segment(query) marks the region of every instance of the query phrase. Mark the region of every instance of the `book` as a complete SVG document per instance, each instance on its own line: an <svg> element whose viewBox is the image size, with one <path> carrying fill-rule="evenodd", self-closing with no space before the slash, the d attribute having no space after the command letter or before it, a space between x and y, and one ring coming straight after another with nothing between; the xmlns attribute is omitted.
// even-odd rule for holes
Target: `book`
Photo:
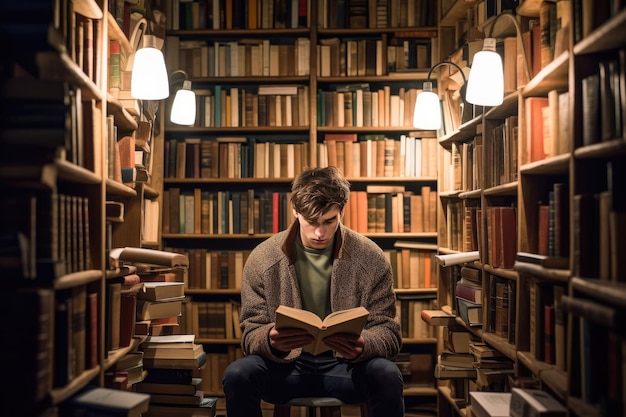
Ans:
<svg viewBox="0 0 626 417"><path fill-rule="evenodd" d="M479 251L471 251L469 252L463 252L451 254L444 254L446 255L439 254L434 257L441 266L449 266L461 264L468 262L479 261Z"/></svg>
<svg viewBox="0 0 626 417"><path fill-rule="evenodd" d="M143 282L143 290L137 294L137 298L139 299L155 301L184 296L184 282Z"/></svg>
<svg viewBox="0 0 626 417"><path fill-rule="evenodd" d="M202 378L192 378L191 383L187 384L161 383L146 382L144 381L137 383L134 387L136 392L152 394L190 395L194 395L199 388Z"/></svg>
<svg viewBox="0 0 626 417"><path fill-rule="evenodd" d="M473 327L482 325L482 305L480 304L472 303L462 298L457 297L458 313L460 318L468 325Z"/></svg>
<svg viewBox="0 0 626 417"><path fill-rule="evenodd" d="M440 379L447 379L464 378L475 379L477 374L476 368L472 367L467 367L447 366L440 364L436 364L434 372L435 378Z"/></svg>
<svg viewBox="0 0 626 417"><path fill-rule="evenodd" d="M438 363L445 366L462 367L473 367L474 357L469 353L460 353L443 350L440 355L439 354Z"/></svg>
<svg viewBox="0 0 626 417"><path fill-rule="evenodd" d="M192 406L186 405L164 404L152 403L148 412L143 417L214 417L216 414L217 403L218 397L207 397L205 396L199 405Z"/></svg>
<svg viewBox="0 0 626 417"><path fill-rule="evenodd" d="M90 412L96 415L121 416L128 417L140 417L149 409L150 395L146 394L107 388L101 387L95 387L78 394L70 399L71 407L77 410L85 410L88 416Z"/></svg>
<svg viewBox="0 0 626 417"><path fill-rule="evenodd" d="M315 314L311 312L283 305L280 305L276 311L276 322L275 326L277 329L286 328L299 328L305 330L315 337L315 340L310 344L303 347L303 351L312 353L314 356L332 349L323 342L323 338L338 333L345 333L360 334L367 320L369 313L364 307L360 306L355 308L333 312L327 316L323 320Z"/></svg>
<svg viewBox="0 0 626 417"><path fill-rule="evenodd" d="M204 397L204 393L202 390L198 390L192 395L163 394L157 393L150 393L151 403L170 404L193 405L200 405Z"/></svg>
<svg viewBox="0 0 626 417"><path fill-rule="evenodd" d="M182 359L195 358L204 350L203 345L199 344L193 344L188 347L173 348L161 347L150 347L142 348L143 350L144 358ZM180 344L184 346L185 344Z"/></svg>
<svg viewBox="0 0 626 417"><path fill-rule="evenodd" d="M456 321L456 315L448 313L442 310L422 310L420 314L421 319L425 322L432 326L453 326Z"/></svg>
<svg viewBox="0 0 626 417"><path fill-rule="evenodd" d="M486 392L470 391L470 402L473 415L477 417L508 417L510 416L509 412L512 393L496 392Z"/></svg>
<svg viewBox="0 0 626 417"><path fill-rule="evenodd" d="M185 297L178 297L157 301L153 301L137 299L137 314L136 318L138 321L155 319L180 315L182 311L182 303Z"/></svg>
<svg viewBox="0 0 626 417"><path fill-rule="evenodd" d="M109 255L111 267L120 267L127 264L134 264L151 265L172 268L189 268L189 261L187 256L183 254L158 250L153 249L130 247L124 247L122 248L115 248L111 250Z"/></svg>
<svg viewBox="0 0 626 417"><path fill-rule="evenodd" d="M156 357L152 358L146 357L144 352L144 368L148 369L148 376L152 372L153 368L168 369L198 369L205 365L207 361L207 356L205 350L199 350L194 358L164 358Z"/></svg>
<svg viewBox="0 0 626 417"><path fill-rule="evenodd" d="M563 417L567 416L567 409L551 395L547 392L539 389L517 388L512 388L511 392L510 409L510 417L522 417L530 415L534 417Z"/></svg>
<svg viewBox="0 0 626 417"><path fill-rule="evenodd" d="M461 327L462 328L457 329L447 328L444 331L444 344L445 348L453 352L462 353L470 353L470 342L477 338L473 334Z"/></svg>
<svg viewBox="0 0 626 417"><path fill-rule="evenodd" d="M516 257L516 262L533 264L541 266L545 268L564 269L569 269L569 258L562 256L551 256L532 253L526 252L517 252Z"/></svg>
<svg viewBox="0 0 626 417"><path fill-rule="evenodd" d="M145 377L144 382L156 383L179 384L191 384L194 377L200 377L200 374L196 375L197 370L190 368L152 368L148 370L148 375Z"/></svg>
<svg viewBox="0 0 626 417"><path fill-rule="evenodd" d="M482 287L476 285L462 278L462 279L457 282L455 288L455 295L473 303L482 303Z"/></svg>
<svg viewBox="0 0 626 417"><path fill-rule="evenodd" d="M152 336L148 337L140 344L140 348L152 347L171 348L180 348L184 346L190 347L194 344L195 340L195 334L175 334L177 335L157 336Z"/></svg>

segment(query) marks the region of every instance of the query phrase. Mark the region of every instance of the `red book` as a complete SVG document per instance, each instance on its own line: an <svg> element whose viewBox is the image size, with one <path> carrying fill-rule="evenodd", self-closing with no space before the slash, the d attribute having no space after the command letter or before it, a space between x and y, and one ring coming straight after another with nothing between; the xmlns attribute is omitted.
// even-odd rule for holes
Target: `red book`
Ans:
<svg viewBox="0 0 626 417"><path fill-rule="evenodd" d="M549 305L545 304L544 307L544 356L543 361L549 364L555 364L554 336L554 309L553 305Z"/></svg>
<svg viewBox="0 0 626 417"><path fill-rule="evenodd" d="M548 106L548 97L528 97L525 102L527 119L526 156L526 162L532 162L542 160L546 157L544 150L543 137L543 130L544 126L543 119L543 107Z"/></svg>

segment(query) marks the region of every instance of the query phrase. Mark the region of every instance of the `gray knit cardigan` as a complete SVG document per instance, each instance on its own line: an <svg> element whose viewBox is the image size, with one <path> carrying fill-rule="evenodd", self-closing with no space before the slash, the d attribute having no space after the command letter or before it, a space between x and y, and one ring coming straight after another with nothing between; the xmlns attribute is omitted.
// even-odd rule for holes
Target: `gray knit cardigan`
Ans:
<svg viewBox="0 0 626 417"><path fill-rule="evenodd" d="M364 351L353 361L363 361L375 357L393 358L400 350L402 343L399 323L395 320L396 310L392 271L381 248L369 239L340 224L337 231L331 280L330 296L331 312L361 306L368 308L370 315L362 333L365 343ZM282 304L302 309L300 293L294 265L294 240L298 235L299 225L297 219L289 229L278 233L259 244L250 254L244 267L241 295L242 302L241 323L243 335L241 344L244 354L257 354L277 362L287 362L297 359L302 349L296 349L283 356L277 356L270 347L268 335L274 324L276 307Z"/></svg>

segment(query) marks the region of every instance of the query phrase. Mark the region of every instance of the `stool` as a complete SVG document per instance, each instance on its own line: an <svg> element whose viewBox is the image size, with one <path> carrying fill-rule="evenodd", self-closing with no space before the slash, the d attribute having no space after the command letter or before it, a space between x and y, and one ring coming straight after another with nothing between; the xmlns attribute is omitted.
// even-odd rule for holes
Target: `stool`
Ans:
<svg viewBox="0 0 626 417"><path fill-rule="evenodd" d="M307 407L307 417L316 417L316 409L320 408L320 417L341 417L341 406L346 404L337 398L331 397L304 397L300 398L294 398L283 404L276 404L274 407L273 417L290 417L290 407ZM361 417L367 417L367 409L365 403L360 404Z"/></svg>

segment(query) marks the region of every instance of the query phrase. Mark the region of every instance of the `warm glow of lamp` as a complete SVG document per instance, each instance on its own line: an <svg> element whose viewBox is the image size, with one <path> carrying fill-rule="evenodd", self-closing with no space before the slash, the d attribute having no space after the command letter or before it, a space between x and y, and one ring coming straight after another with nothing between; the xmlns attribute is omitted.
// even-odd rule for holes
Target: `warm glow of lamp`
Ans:
<svg viewBox="0 0 626 417"><path fill-rule="evenodd" d="M191 81L185 80L183 83L183 87L177 91L172 106L170 116L170 122L181 125L192 125L195 123L196 113L196 95L191 89Z"/></svg>
<svg viewBox="0 0 626 417"><path fill-rule="evenodd" d="M143 47L136 51L133 64L131 83L131 95L137 99L150 100L160 100L169 97L169 86L168 77L163 54L156 46L156 37L152 35L143 35Z"/></svg>
<svg viewBox="0 0 626 417"><path fill-rule="evenodd" d="M492 34L495 24L501 17L506 16L511 19L515 27L518 41L518 47L521 51L526 73L528 79L530 79L530 73L527 56L521 40L521 29L517 20L513 14L509 12L504 12L497 16L493 21L490 27L489 36L484 39L483 45L483 49L474 55L467 85L466 100L476 105L491 106L495 106L499 105L503 102L504 92L504 82L502 58L496 51L496 39L492 37Z"/></svg>
<svg viewBox="0 0 626 417"><path fill-rule="evenodd" d="M417 96L414 111L413 125L417 128L427 130L437 130L441 127L442 119L440 103L439 97L432 90L432 82L428 81L423 83L423 91Z"/></svg>
<svg viewBox="0 0 626 417"><path fill-rule="evenodd" d="M504 93L503 70L502 60L500 56L496 51L496 38L484 38L483 49L474 55L471 70L469 76L466 98L468 102L478 105L489 106L494 106L502 104Z"/></svg>
<svg viewBox="0 0 626 417"><path fill-rule="evenodd" d="M441 127L442 121L441 107L438 95L432 91L432 86L431 77L434 70L443 65L449 65L457 68L463 79L463 84L465 84L465 75L463 71L458 65L448 61L444 61L437 64L431 68L427 76L427 80L423 85L423 91L417 96L414 108L413 125L417 128L425 130L437 130Z"/></svg>

